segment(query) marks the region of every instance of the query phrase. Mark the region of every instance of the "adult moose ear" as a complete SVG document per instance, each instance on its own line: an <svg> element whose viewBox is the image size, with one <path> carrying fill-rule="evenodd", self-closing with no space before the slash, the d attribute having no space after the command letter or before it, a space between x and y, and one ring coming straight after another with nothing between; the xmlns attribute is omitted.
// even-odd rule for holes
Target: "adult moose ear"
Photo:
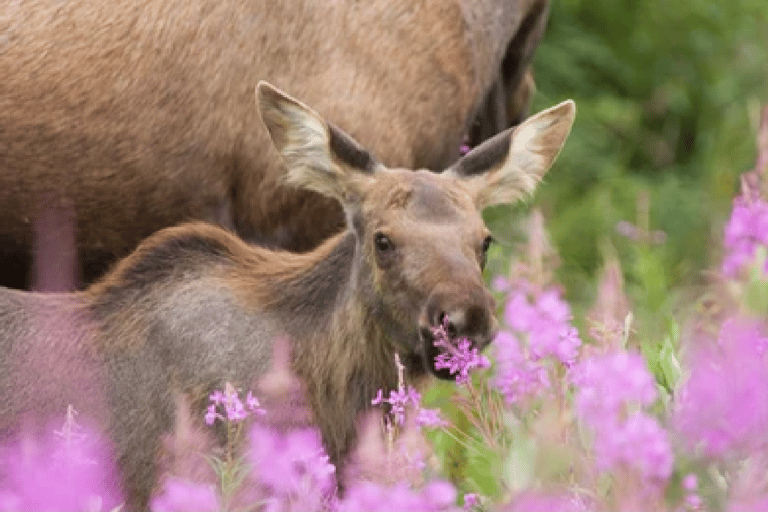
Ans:
<svg viewBox="0 0 768 512"><path fill-rule="evenodd" d="M379 165L367 151L342 131L326 122L315 111L266 82L262 81L257 85L256 94L262 119L278 152L282 155L288 169L286 180L296 186L312 190L324 195L338 199L345 206L357 201L365 185Z"/></svg>
<svg viewBox="0 0 768 512"><path fill-rule="evenodd" d="M445 172L466 179L475 191L476 203L479 209L496 204L513 202L528 194L532 193L538 183L551 166L559 153L570 131L575 115L575 105L572 100L568 100L532 116L518 126L496 135L471 151Z"/></svg>

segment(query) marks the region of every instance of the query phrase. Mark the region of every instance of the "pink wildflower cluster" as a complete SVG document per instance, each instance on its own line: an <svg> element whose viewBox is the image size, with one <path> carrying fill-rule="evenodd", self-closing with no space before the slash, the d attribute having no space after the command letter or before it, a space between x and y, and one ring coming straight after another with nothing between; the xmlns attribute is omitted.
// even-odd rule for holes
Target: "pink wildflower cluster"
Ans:
<svg viewBox="0 0 768 512"><path fill-rule="evenodd" d="M758 246L768 247L768 203L758 197L752 197L746 198L741 196L734 199L734 208L725 229L724 245L726 252L722 267L723 273L729 277L737 277L746 266L754 262L755 253ZM766 262L766 271L768 271L768 260Z"/></svg>
<svg viewBox="0 0 768 512"><path fill-rule="evenodd" d="M495 374L491 382L504 396L508 404L518 403L523 397L536 395L552 386L549 374L551 366L547 359L569 367L574 364L581 342L577 331L570 323L572 317L568 304L562 299L558 290L553 287L537 293L525 280L514 285L503 278L497 278L495 285L498 290L509 292L504 311L504 319L508 329L500 331L494 343L496 364Z"/></svg>
<svg viewBox="0 0 768 512"><path fill-rule="evenodd" d="M504 396L507 404L517 403L526 396L535 396L539 391L550 387L550 382L547 370L540 362L531 360L525 355L517 338L506 330L498 333L494 341L494 350L496 362L496 368L492 383Z"/></svg>
<svg viewBox="0 0 768 512"><path fill-rule="evenodd" d="M50 430L50 434L23 437L14 443L0 446L0 511L62 510L106 511L115 509L122 501L119 491L117 472L105 445L91 429L74 424L71 417L61 431Z"/></svg>
<svg viewBox="0 0 768 512"><path fill-rule="evenodd" d="M152 512L189 512L193 510L197 512L215 512L221 510L221 508L214 486L210 484L199 484L175 478L170 478L163 484L163 492L153 499L151 505Z"/></svg>
<svg viewBox="0 0 768 512"><path fill-rule="evenodd" d="M466 338L460 338L456 340L452 340L443 325L432 330L435 337L434 346L443 349L435 358L435 368L439 370L442 369L448 369L451 375L456 375L456 382L460 384L467 382L471 371L482 368L488 368L490 364L487 358L479 353L478 349L474 347L471 341Z"/></svg>
<svg viewBox="0 0 768 512"><path fill-rule="evenodd" d="M533 293L523 284L511 290L504 309L504 318L511 331L526 339L530 358L535 361L551 355L568 367L574 363L581 343L577 330L569 323L572 318L569 306L562 298L558 289L554 288L547 289L539 293Z"/></svg>
<svg viewBox="0 0 768 512"><path fill-rule="evenodd" d="M376 396L372 399L371 404L375 406L385 403L390 405L389 415L396 425L405 426L406 420L406 412L409 407L416 413L415 423L417 427L421 427L425 426L434 427L442 426L446 423L440 417L439 410L435 409L429 409L421 407L421 395L416 389L409 385L407 387L404 381L404 367L400 361L399 355L395 354L395 362L398 372L398 390L390 390L389 398L384 398L382 389L377 390Z"/></svg>
<svg viewBox="0 0 768 512"><path fill-rule="evenodd" d="M327 510L335 496L336 482L335 466L331 464L322 445L320 433L316 428L298 428L283 433L266 426L254 424L249 432L250 448L248 459L252 467L250 479L259 490L267 509L271 511L306 510Z"/></svg>
<svg viewBox="0 0 768 512"><path fill-rule="evenodd" d="M690 473L683 478L681 483L684 493L684 502L687 508L691 510L701 510L703 506L703 501L701 497L698 493L698 476L694 473Z"/></svg>
<svg viewBox="0 0 768 512"><path fill-rule="evenodd" d="M371 401L371 405L379 405L385 403L390 405L390 413L396 425L404 426L406 419L406 410L410 405L416 413L415 424L420 427L424 426L433 427L441 426L445 423L440 416L439 410L435 409L430 409L421 407L421 395L411 386L403 386L396 390L391 390L388 398L384 398L383 394L383 390L379 389L376 396Z"/></svg>
<svg viewBox="0 0 768 512"><path fill-rule="evenodd" d="M583 496L570 492L561 494L529 491L517 495L510 506L506 507L505 510L517 512L587 512L594 509L593 504L587 501Z"/></svg>
<svg viewBox="0 0 768 512"><path fill-rule="evenodd" d="M723 323L715 344L698 343L693 348L690 360L690 374L678 393L674 413L674 425L690 448L700 448L705 456L716 457L735 455L747 455L756 450L764 450L768 445L768 364L765 354L768 343L765 327L759 321L740 318L733 318Z"/></svg>
<svg viewBox="0 0 768 512"><path fill-rule="evenodd" d="M205 415L205 420L208 425L212 425L217 420L226 420L230 422L237 422L245 419L249 414L264 414L264 410L257 399L252 395L251 390L247 392L245 403L241 401L236 390L231 384L226 383L224 392L216 390L211 394L209 398L211 402ZM224 416L216 410L224 409Z"/></svg>
<svg viewBox="0 0 768 512"><path fill-rule="evenodd" d="M459 508L455 506L457 491L450 483L440 480L435 480L428 483L421 489L413 489L403 481L391 487L372 482L361 482L351 488L343 501L339 503L338 512L384 512L397 511L420 512L459 512Z"/></svg>
<svg viewBox="0 0 768 512"><path fill-rule="evenodd" d="M575 411L580 420L597 434L594 439L595 458L599 468L605 470L615 469L621 466L634 469L646 480L658 483L665 481L671 474L674 461L667 434L657 420L643 411L643 407L651 404L658 398L655 383L640 355L618 350L587 358L572 368L571 379L576 387Z"/></svg>
<svg viewBox="0 0 768 512"><path fill-rule="evenodd" d="M391 390L388 398L384 398L382 389L379 389L376 396L372 399L371 404L375 406L385 403L390 405L390 412L396 425L404 425L406 416L406 408L409 404L414 407L419 407L421 398L419 393L411 386L404 386L396 390Z"/></svg>

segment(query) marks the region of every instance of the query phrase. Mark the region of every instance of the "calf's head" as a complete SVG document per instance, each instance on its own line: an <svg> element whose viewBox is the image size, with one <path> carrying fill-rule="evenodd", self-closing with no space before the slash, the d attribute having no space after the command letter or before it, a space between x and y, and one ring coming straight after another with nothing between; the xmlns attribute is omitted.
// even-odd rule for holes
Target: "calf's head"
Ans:
<svg viewBox="0 0 768 512"><path fill-rule="evenodd" d="M262 81L256 90L261 114L276 147L286 162L288 182L337 199L344 207L349 228L356 235L356 251L351 270L351 283L364 310L390 334L402 356L422 362L425 368L442 378L451 378L447 370L436 370L433 363L438 350L433 345L434 330L441 325L454 338L468 338L479 348L485 347L496 333L495 302L484 284L482 273L491 236L481 217L482 210L489 205L513 202L530 193L554 161L570 130L575 114L574 102L567 101L531 117L527 121L488 140L441 173L387 168L342 131L325 121L311 109Z"/></svg>

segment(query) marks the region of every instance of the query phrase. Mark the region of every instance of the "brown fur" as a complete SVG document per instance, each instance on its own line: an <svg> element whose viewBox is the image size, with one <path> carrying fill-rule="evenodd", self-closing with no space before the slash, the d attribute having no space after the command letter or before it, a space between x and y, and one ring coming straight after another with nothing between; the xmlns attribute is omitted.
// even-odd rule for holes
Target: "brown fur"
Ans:
<svg viewBox="0 0 768 512"><path fill-rule="evenodd" d="M457 158L460 142L476 115L486 116L489 108L485 99L495 82L503 79L513 113L491 123L491 134L523 115L528 105L517 104L513 92L529 86L522 78L545 23L548 0L395 0L320 2L308 0L73 0L62 3L51 0L0 0L0 217L0 257L20 275L27 272L35 222L49 210L73 208L82 277L87 283L103 272L107 263L130 252L140 240L158 229L191 219L204 219L233 229L248 240L305 251L344 227L338 204L308 191L296 192L279 182L284 170L258 121L252 101L253 86L262 78L294 92L377 154L389 166L441 169Z"/></svg>
<svg viewBox="0 0 768 512"><path fill-rule="evenodd" d="M262 117L289 169L289 180L340 201L350 221L348 229L303 255L251 246L221 228L202 223L168 228L149 237L99 281L83 292L44 295L0 288L0 397L0 436L10 436L26 421L41 421L73 405L84 416L93 418L110 434L122 471L130 510L145 509L156 480L161 440L174 426L175 404L186 395L193 417L201 420L207 395L225 381L251 390L269 367L274 340L288 338L292 368L305 387L309 404L331 460L341 467L355 440L355 421L379 389L392 390L398 385L393 354L400 353L411 379L430 373L450 379L445 370L435 370L431 329L442 324L484 348L495 332L494 303L482 280L483 242L488 234L479 211L490 203L512 201L529 192L551 164L565 140L573 120L573 103L564 103L526 121L516 132L505 132L507 151L493 150L494 159L481 158L482 147L464 158L488 163L484 173L474 163L471 177L463 174L461 162L443 173L386 168L371 157L359 158L360 147L346 136L334 138L331 128L317 113L264 83L258 89ZM392 246L377 244L384 233Z"/></svg>

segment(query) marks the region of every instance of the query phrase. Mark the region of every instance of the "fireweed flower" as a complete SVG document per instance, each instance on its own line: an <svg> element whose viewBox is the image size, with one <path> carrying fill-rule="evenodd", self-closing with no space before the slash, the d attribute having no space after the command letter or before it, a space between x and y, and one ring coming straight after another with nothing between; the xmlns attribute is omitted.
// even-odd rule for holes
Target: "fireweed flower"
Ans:
<svg viewBox="0 0 768 512"><path fill-rule="evenodd" d="M208 406L205 416L206 424L211 425L218 419L223 421L225 419L230 422L238 422L244 420L250 414L263 414L266 412L261 407L259 401L248 391L245 404L241 401L235 388L230 383L226 383L224 392L216 390L211 394L209 398L212 403ZM224 409L225 415L219 413L217 409Z"/></svg>
<svg viewBox="0 0 768 512"><path fill-rule="evenodd" d="M768 365L765 352L767 340L764 335L765 329L756 321L741 318L725 321L715 344L697 344L692 351L690 358L690 374L678 393L673 415L674 426L691 448L699 448L707 457L721 457L731 455L747 455L756 450L765 449L768 445Z"/></svg>
<svg viewBox="0 0 768 512"><path fill-rule="evenodd" d="M406 412L409 407L413 408L416 414L416 422L417 426L428 426L433 427L442 426L445 422L439 417L439 410L434 409L421 408L421 395L411 386L405 386L395 390L391 390L388 398L384 398L383 394L383 390L379 389L376 396L372 399L371 404L374 405L389 404L390 408L389 412L396 425L404 426L406 419Z"/></svg>
<svg viewBox="0 0 768 512"><path fill-rule="evenodd" d="M703 501L701 497L698 493L698 479L695 473L690 473L682 479L682 486L685 493L684 502L688 509L695 510L701 510L703 506Z"/></svg>
<svg viewBox="0 0 768 512"><path fill-rule="evenodd" d="M479 495L476 493L466 493L463 497L464 504L462 509L466 512L468 512L472 510L480 504Z"/></svg>
<svg viewBox="0 0 768 512"><path fill-rule="evenodd" d="M513 333L526 339L531 359L536 360L552 356L567 366L574 364L581 341L575 328L570 325L571 315L569 305L561 298L559 290L553 288L547 289L537 295L530 293L525 283L521 284L510 292L504 311L504 319Z"/></svg>
<svg viewBox="0 0 768 512"><path fill-rule="evenodd" d="M607 470L621 466L634 468L646 481L659 482L665 481L671 474L674 464L674 460L666 431L662 427L656 419L641 411L637 411L629 416L626 420L604 425L604 429L600 430L594 444L596 460L599 468Z"/></svg>
<svg viewBox="0 0 768 512"><path fill-rule="evenodd" d="M652 404L657 399L657 391L654 379L648 370L643 359L639 354L616 350L605 354L592 356L583 360L571 370L570 377L577 390L575 401L576 414L590 425L598 426L625 413L627 408L634 404L636 408Z"/></svg>
<svg viewBox="0 0 768 512"><path fill-rule="evenodd" d="M220 508L214 487L211 485L197 484L174 478L172 478L165 482L162 493L153 499L150 508L154 512L214 512L220 510Z"/></svg>
<svg viewBox="0 0 768 512"><path fill-rule="evenodd" d="M372 405L379 405L386 403L390 405L390 413L394 420L395 424L402 425L405 423L405 416L406 408L410 405L414 407L418 407L420 402L420 395L413 387L409 386L406 388L404 387L397 390L391 390L388 398L383 398L383 390L379 389L375 398L371 401Z"/></svg>
<svg viewBox="0 0 768 512"><path fill-rule="evenodd" d="M351 487L347 492L345 497L338 505L338 512L357 512L361 511L372 512L406 511L411 512L456 512L460 510L455 505L457 491L450 483L437 480L428 483L420 489L412 489L404 482L400 482L391 487L371 482L361 482Z"/></svg>
<svg viewBox="0 0 768 512"><path fill-rule="evenodd" d="M550 387L550 383L547 370L539 361L533 361L526 357L522 350L520 343L514 335L506 331L502 331L497 334L493 344L496 366L494 375L489 383L501 392L508 404L514 404L527 397L537 396L541 391Z"/></svg>
<svg viewBox="0 0 768 512"><path fill-rule="evenodd" d="M505 508L507 510L517 512L587 512L596 509L584 496L573 493L565 493L559 494L528 491L520 494L513 501L511 507Z"/></svg>
<svg viewBox="0 0 768 512"><path fill-rule="evenodd" d="M418 427L438 427L447 426L448 422L441 417L438 409L419 408L415 422Z"/></svg>
<svg viewBox="0 0 768 512"><path fill-rule="evenodd" d="M731 216L725 228L724 239L724 247L726 252L721 271L727 276L732 277L738 276L745 266L753 262L757 245L768 246L768 203L757 197L747 198L740 196L735 199Z"/></svg>
<svg viewBox="0 0 768 512"><path fill-rule="evenodd" d="M59 433L36 437L25 437L14 443L0 446L0 510L62 510L105 511L114 509L123 501L118 491L118 473L104 444L92 429L77 426L76 432L70 430L65 438Z"/></svg>
<svg viewBox="0 0 768 512"><path fill-rule="evenodd" d="M300 428L282 433L263 425L255 424L250 431L250 444L249 459L253 468L251 476L263 490L268 499L268 510L323 510L331 498L335 490L335 467L330 462L322 446L319 430L312 428Z"/></svg>
<svg viewBox="0 0 768 512"><path fill-rule="evenodd" d="M571 379L576 387L575 400L575 411L578 418L595 432L594 447L597 466L604 470L611 470L620 466L632 468L647 481L662 482L670 476L674 461L667 434L656 419L642 411L643 407L651 404L658 398L654 380L640 355L617 350L585 359L571 369Z"/></svg>
<svg viewBox="0 0 768 512"><path fill-rule="evenodd" d="M488 368L490 364L487 358L479 353L478 349L474 347L471 341L466 338L460 338L452 341L443 325L432 330L435 337L434 346L444 350L435 357L435 369L448 369L451 375L456 375L456 382L460 384L467 382L469 378L469 372L479 368Z"/></svg>

